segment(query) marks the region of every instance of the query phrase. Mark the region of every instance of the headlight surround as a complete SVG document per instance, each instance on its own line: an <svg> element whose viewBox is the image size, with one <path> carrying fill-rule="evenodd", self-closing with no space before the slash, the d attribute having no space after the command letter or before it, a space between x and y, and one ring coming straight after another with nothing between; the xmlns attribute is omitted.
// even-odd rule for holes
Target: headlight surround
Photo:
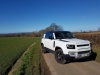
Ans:
<svg viewBox="0 0 100 75"><path fill-rule="evenodd" d="M66 45L67 49L75 49L75 45L68 44Z"/></svg>

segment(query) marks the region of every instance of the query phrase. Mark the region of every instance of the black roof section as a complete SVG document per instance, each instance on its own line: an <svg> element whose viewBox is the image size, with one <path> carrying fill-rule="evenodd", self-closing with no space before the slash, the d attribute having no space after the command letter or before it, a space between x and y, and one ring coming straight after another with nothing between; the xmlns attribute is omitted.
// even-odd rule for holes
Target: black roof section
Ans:
<svg viewBox="0 0 100 75"><path fill-rule="evenodd" d="M61 32L71 32L69 31L48 31L43 34L50 33Z"/></svg>

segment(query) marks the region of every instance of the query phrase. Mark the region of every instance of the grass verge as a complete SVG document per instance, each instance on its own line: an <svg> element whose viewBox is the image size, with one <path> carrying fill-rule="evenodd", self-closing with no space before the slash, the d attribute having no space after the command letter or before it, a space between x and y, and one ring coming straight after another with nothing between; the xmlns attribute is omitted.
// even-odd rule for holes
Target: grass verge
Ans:
<svg viewBox="0 0 100 75"><path fill-rule="evenodd" d="M21 64L17 70L18 71L15 71L13 75L40 75L40 55L41 57L40 53L41 55L40 51L40 47L39 46L40 42L37 42L33 45L35 46L32 46L29 50L21 59L22 63Z"/></svg>
<svg viewBox="0 0 100 75"><path fill-rule="evenodd" d="M19 68L15 70L17 71L14 71L12 75L51 75L48 67L41 53L41 52L40 48L41 50L40 45L40 41L37 42L31 47L30 48L26 54L21 58L20 58L22 62L21 63L19 67L17 67Z"/></svg>

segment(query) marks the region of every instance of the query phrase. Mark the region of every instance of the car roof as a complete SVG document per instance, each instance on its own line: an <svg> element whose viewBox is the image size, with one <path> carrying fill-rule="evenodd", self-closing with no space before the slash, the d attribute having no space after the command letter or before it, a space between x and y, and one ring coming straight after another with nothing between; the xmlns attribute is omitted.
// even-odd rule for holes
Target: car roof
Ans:
<svg viewBox="0 0 100 75"><path fill-rule="evenodd" d="M48 31L43 34L50 33L61 32L71 32L69 31Z"/></svg>

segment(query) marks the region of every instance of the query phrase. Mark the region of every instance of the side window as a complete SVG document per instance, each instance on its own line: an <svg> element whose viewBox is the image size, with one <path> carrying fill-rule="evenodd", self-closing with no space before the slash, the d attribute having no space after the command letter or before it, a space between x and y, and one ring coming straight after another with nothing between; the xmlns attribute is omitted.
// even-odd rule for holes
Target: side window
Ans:
<svg viewBox="0 0 100 75"><path fill-rule="evenodd" d="M53 33L50 32L45 34L45 38L49 39L49 37L53 37L51 38L54 39Z"/></svg>
<svg viewBox="0 0 100 75"><path fill-rule="evenodd" d="M45 38L49 39L47 38L49 38L49 33L46 33Z"/></svg>
<svg viewBox="0 0 100 75"><path fill-rule="evenodd" d="M49 36L53 38L51 39L54 39L53 33L49 33Z"/></svg>

